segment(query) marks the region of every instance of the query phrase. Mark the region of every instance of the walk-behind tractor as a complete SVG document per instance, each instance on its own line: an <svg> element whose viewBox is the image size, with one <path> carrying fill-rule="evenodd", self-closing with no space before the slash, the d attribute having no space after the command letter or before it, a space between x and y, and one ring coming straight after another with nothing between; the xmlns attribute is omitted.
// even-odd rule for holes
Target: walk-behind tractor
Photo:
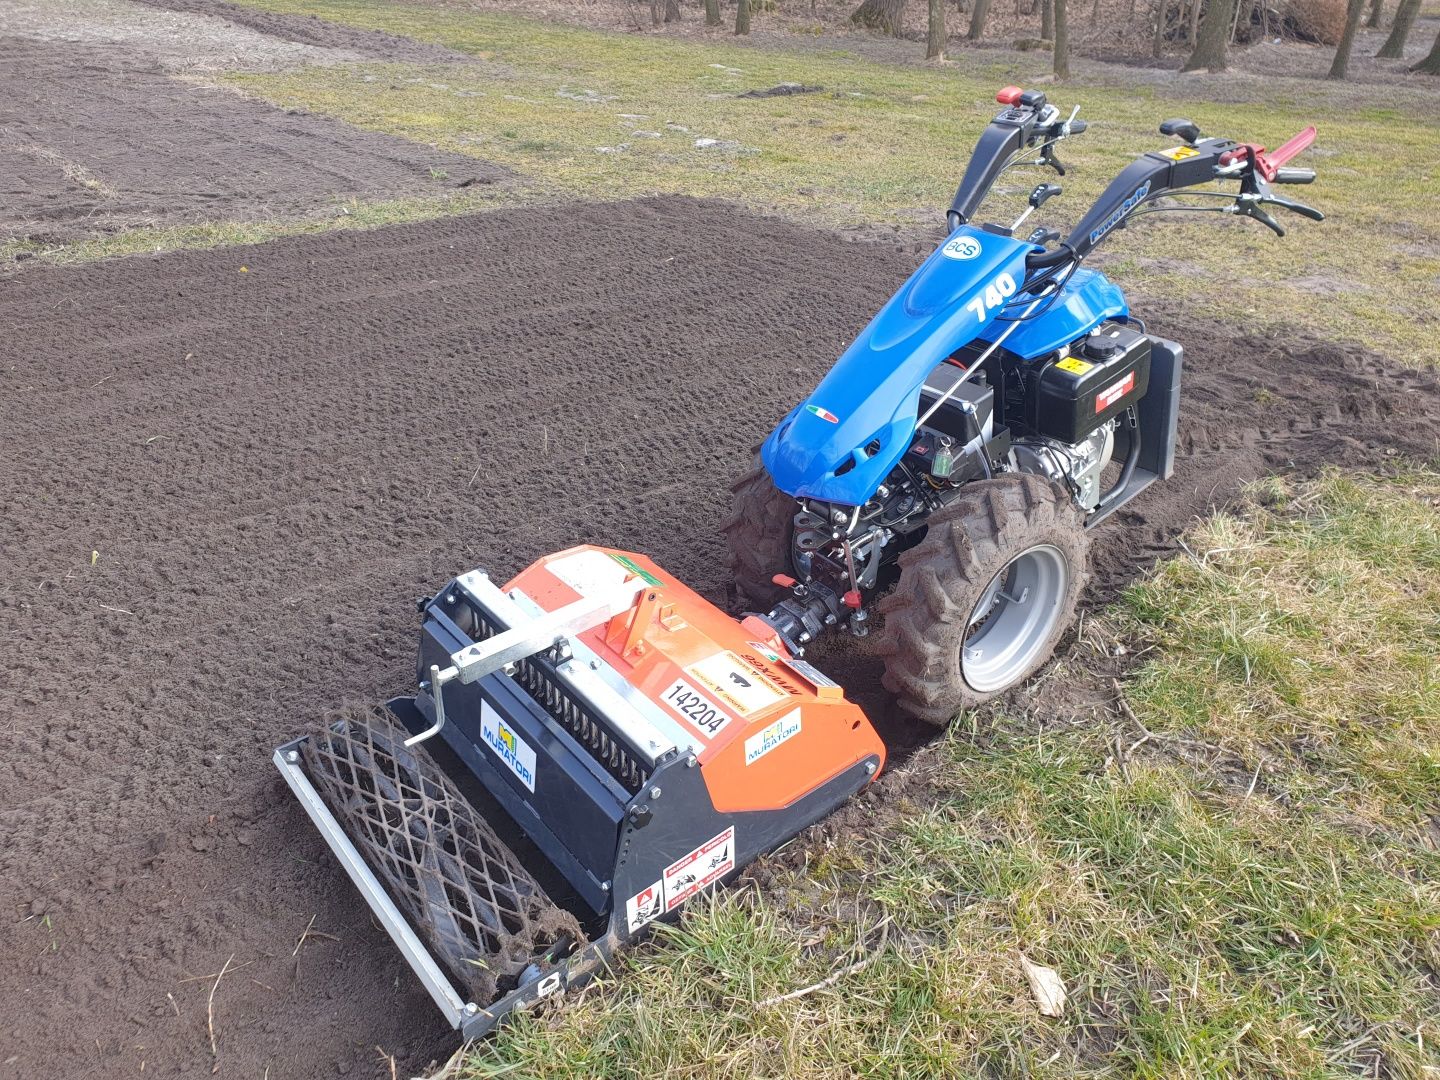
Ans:
<svg viewBox="0 0 1440 1080"><path fill-rule="evenodd" d="M1035 92L1006 88L951 203L949 236L866 327L812 394L783 418L735 489L735 514L726 526L736 586L754 612L732 619L642 555L586 545L545 557L502 586L476 569L422 601L417 692L374 709L341 713L275 752L279 770L438 1005L467 1038L485 1033L510 1011L565 992L600 970L616 948L831 812L879 774L886 750L863 713L802 654L830 628L865 635L874 611L886 685L908 712L937 724L1023 680L1047 659L1073 614L1086 571L1087 531L1172 469L1182 364L1180 346L1147 333L1115 285L1080 263L1105 236L1143 214L1193 207L1175 196L1215 199L1206 209L1256 218L1283 235L1267 206L1321 219L1319 212L1274 195L1272 183L1310 183L1314 173L1282 166L1314 140L1310 128L1275 151L1202 135L1189 120L1167 120L1159 129L1180 145L1142 155L1119 174L1066 239L1043 227L1017 239L1016 229L1061 188L1042 182L1012 225L971 224L984 198L1007 169L1030 164L1064 172L1055 147L1086 128Z"/></svg>

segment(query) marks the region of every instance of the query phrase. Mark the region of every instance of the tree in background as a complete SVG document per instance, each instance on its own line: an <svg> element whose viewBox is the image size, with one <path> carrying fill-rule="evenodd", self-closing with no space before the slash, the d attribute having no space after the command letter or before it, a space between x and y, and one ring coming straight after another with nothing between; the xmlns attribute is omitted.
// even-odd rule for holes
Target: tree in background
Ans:
<svg viewBox="0 0 1440 1080"><path fill-rule="evenodd" d="M1040 38L1049 41L1054 41L1053 0L1042 0L1041 7L1041 21Z"/></svg>
<svg viewBox="0 0 1440 1080"><path fill-rule="evenodd" d="M1054 17L1053 71L1056 79L1068 79L1070 75L1068 53L1067 0L1052 0Z"/></svg>
<svg viewBox="0 0 1440 1080"><path fill-rule="evenodd" d="M968 41L978 41L983 34L985 22L988 15L990 0L975 0L975 5L973 9L967 36Z"/></svg>
<svg viewBox="0 0 1440 1080"><path fill-rule="evenodd" d="M864 0L849 17L852 24L881 31L891 36L900 37L906 0Z"/></svg>
<svg viewBox="0 0 1440 1080"><path fill-rule="evenodd" d="M751 14L749 0L738 0L737 7L737 13L734 34L739 35L748 35L750 31Z"/></svg>
<svg viewBox="0 0 1440 1080"><path fill-rule="evenodd" d="M705 16L705 26L720 26L722 22L719 0L704 0Z"/></svg>
<svg viewBox="0 0 1440 1080"><path fill-rule="evenodd" d="M1407 39L1419 11L1421 0L1400 0L1389 35L1381 48L1376 54L1376 58L1402 59Z"/></svg>
<svg viewBox="0 0 1440 1080"><path fill-rule="evenodd" d="M945 0L928 0L927 60L943 61L945 57L946 36L945 15Z"/></svg>
<svg viewBox="0 0 1440 1080"><path fill-rule="evenodd" d="M679 0L665 0L664 23L680 22L682 18L682 13Z"/></svg>
<svg viewBox="0 0 1440 1080"><path fill-rule="evenodd" d="M1418 63L1410 68L1411 71L1432 75L1440 75L1440 34L1437 35L1436 39L1428 55Z"/></svg>
<svg viewBox="0 0 1440 1080"><path fill-rule="evenodd" d="M1334 80L1343 80L1346 76L1349 60L1353 47L1354 39L1367 0L1348 0L1346 18L1343 31L1327 78Z"/></svg>
<svg viewBox="0 0 1440 1080"><path fill-rule="evenodd" d="M1228 41L1231 31L1231 24L1236 12L1237 0L1209 0L1200 23L1194 48L1181 70L1187 72L1204 68L1212 72L1225 71L1228 60ZM1162 3L1162 20L1165 9Z"/></svg>
<svg viewBox="0 0 1440 1080"><path fill-rule="evenodd" d="M1384 0L1371 0L1368 17L1365 24L1367 29L1380 29L1382 24Z"/></svg>
<svg viewBox="0 0 1440 1080"><path fill-rule="evenodd" d="M1168 16L1168 0L1156 0L1156 12L1153 38L1152 43L1152 57L1159 58L1162 54L1166 27Z"/></svg>

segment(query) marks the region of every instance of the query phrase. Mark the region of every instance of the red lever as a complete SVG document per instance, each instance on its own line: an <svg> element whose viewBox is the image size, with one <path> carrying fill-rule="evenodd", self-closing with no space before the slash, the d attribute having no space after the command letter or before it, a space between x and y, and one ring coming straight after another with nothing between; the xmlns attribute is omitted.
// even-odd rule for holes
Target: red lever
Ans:
<svg viewBox="0 0 1440 1080"><path fill-rule="evenodd" d="M1023 91L1020 87L1011 85L1005 87L998 91L995 97L997 102L1004 105L1012 106L1018 103Z"/></svg>
<svg viewBox="0 0 1440 1080"><path fill-rule="evenodd" d="M1317 132L1312 124L1268 155L1263 146L1243 144L1221 155L1218 162L1222 167L1247 159L1253 152L1255 169L1266 181L1272 181L1280 167L1314 143Z"/></svg>
<svg viewBox="0 0 1440 1080"><path fill-rule="evenodd" d="M782 588L792 589L797 583L795 578L779 573L778 573L772 576L772 583Z"/></svg>
<svg viewBox="0 0 1440 1080"><path fill-rule="evenodd" d="M857 590L852 589L843 594L842 601L844 605L854 610L859 610L862 605L862 600L861 593Z"/></svg>
<svg viewBox="0 0 1440 1080"><path fill-rule="evenodd" d="M1313 144L1317 134L1315 126L1310 125L1268 155L1261 150L1257 157L1257 168L1267 180L1273 180L1277 169Z"/></svg>

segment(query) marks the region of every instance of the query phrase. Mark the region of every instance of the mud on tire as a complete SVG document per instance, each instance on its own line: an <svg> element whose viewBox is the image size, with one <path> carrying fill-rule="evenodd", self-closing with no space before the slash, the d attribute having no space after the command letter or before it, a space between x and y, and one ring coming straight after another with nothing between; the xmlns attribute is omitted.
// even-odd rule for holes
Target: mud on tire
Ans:
<svg viewBox="0 0 1440 1080"><path fill-rule="evenodd" d="M960 710L977 705L1026 678L1049 659L1058 639L1074 618L1076 603L1085 583L1088 540L1081 514L1064 490L1041 477L1022 474L971 483L955 501L931 517L924 540L900 555L900 582L878 605L886 620L876 648L885 661L883 681L905 712L943 728ZM1058 614L1044 643L1004 687L976 691L966 680L960 659L972 613L994 579L1020 554L1041 546L1056 549L1069 568Z"/></svg>
<svg viewBox="0 0 1440 1080"><path fill-rule="evenodd" d="M728 549L726 561L741 599L764 613L783 597L785 591L772 583L773 574L792 572L791 543L796 506L794 498L778 490L756 453L750 469L732 484L732 512L722 527Z"/></svg>

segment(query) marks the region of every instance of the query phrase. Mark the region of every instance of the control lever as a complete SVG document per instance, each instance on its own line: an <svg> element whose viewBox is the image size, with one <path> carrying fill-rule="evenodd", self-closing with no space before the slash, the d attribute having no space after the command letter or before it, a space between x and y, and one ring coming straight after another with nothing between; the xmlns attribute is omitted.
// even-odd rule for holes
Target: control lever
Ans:
<svg viewBox="0 0 1440 1080"><path fill-rule="evenodd" d="M1037 227L1027 238L1027 243L1044 246L1057 241L1062 237L1060 231L1053 228Z"/></svg>
<svg viewBox="0 0 1440 1080"><path fill-rule="evenodd" d="M1030 194L1027 207L1010 227L1009 232L1012 236L1014 231L1022 224L1031 213L1049 199L1062 193L1061 185L1049 183L1037 184Z"/></svg>
<svg viewBox="0 0 1440 1080"><path fill-rule="evenodd" d="M1325 220L1324 213L1312 207L1284 198L1267 193L1262 201L1299 214L1311 220L1319 222Z"/></svg>
<svg viewBox="0 0 1440 1080"><path fill-rule="evenodd" d="M1282 237L1286 235L1286 231L1269 213L1262 209L1258 198L1241 196L1233 205L1229 212L1253 218L1270 228L1276 235Z"/></svg>
<svg viewBox="0 0 1440 1080"><path fill-rule="evenodd" d="M1186 118L1172 118L1164 120L1159 126L1159 130L1162 135L1180 137L1185 143L1192 145L1200 138L1201 132L1197 124Z"/></svg>

